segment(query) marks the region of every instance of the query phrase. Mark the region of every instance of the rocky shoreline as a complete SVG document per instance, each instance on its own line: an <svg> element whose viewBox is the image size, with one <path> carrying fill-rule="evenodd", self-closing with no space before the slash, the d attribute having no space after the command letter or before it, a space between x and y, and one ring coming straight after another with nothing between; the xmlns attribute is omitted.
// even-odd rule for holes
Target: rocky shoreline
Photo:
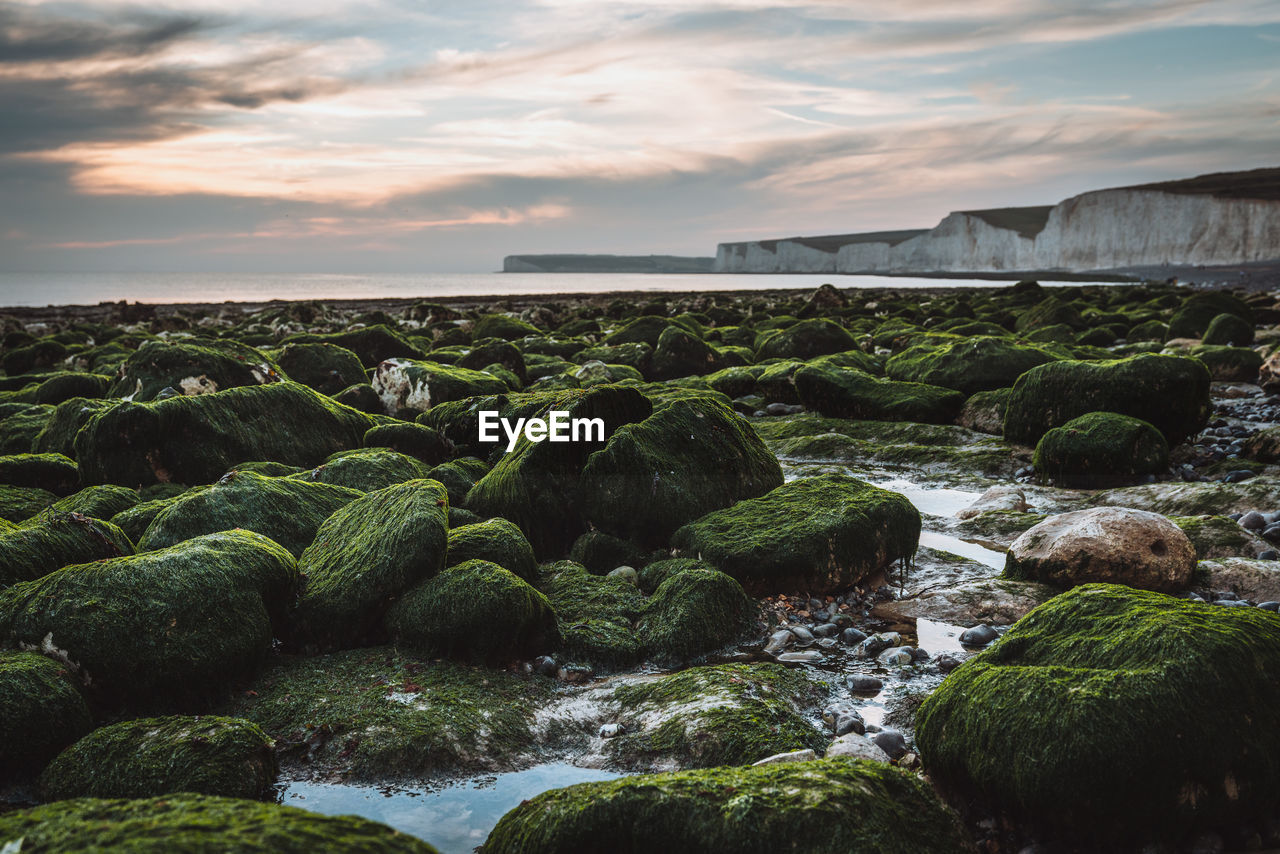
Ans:
<svg viewBox="0 0 1280 854"><path fill-rule="evenodd" d="M129 847L141 850L428 851L434 836L276 804L282 784L414 786L567 762L623 776L548 790L517 805L491 829L484 851L653 850L952 852L1237 851L1280 846L1280 363L1280 295L1200 290L1163 283L1048 288L1026 282L993 288L878 289L152 306L121 304L4 310L0 366L0 851L19 852ZM526 420L557 411L603 422L604 436L566 443L483 439L479 412Z"/></svg>

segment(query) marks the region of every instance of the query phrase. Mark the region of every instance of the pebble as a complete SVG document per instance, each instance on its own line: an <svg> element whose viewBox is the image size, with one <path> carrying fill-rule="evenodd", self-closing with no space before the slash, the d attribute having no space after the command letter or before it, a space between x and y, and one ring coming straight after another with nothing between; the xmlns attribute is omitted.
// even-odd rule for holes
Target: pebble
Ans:
<svg viewBox="0 0 1280 854"><path fill-rule="evenodd" d="M833 623L825 623L814 627L813 634L822 638L829 638L839 633L840 629Z"/></svg>
<svg viewBox="0 0 1280 854"><path fill-rule="evenodd" d="M1266 560L1275 560L1280 559L1280 551L1272 549L1268 549L1260 552L1257 559Z"/></svg>
<svg viewBox="0 0 1280 854"><path fill-rule="evenodd" d="M764 649L765 654L776 655L783 651L794 642L794 636L789 630L783 629L772 634L769 639Z"/></svg>
<svg viewBox="0 0 1280 854"><path fill-rule="evenodd" d="M811 749L807 749L777 754L768 757L753 763L753 766L761 766L797 762L809 761L817 759L817 754Z"/></svg>
<svg viewBox="0 0 1280 854"><path fill-rule="evenodd" d="M817 646L824 650L828 650L836 648L838 646L838 642L835 638L822 638L817 641Z"/></svg>
<svg viewBox="0 0 1280 854"><path fill-rule="evenodd" d="M1274 611L1272 612L1280 611L1280 602L1274 601L1266 601L1258 604L1256 607L1263 610Z"/></svg>
<svg viewBox="0 0 1280 854"><path fill-rule="evenodd" d="M765 409L765 414L772 416L777 416L789 414L790 407L787 404L775 402L767 405Z"/></svg>
<svg viewBox="0 0 1280 854"><path fill-rule="evenodd" d="M782 663L814 663L822 660L823 654L817 651L802 651L800 652L785 652L776 656L775 660Z"/></svg>
<svg viewBox="0 0 1280 854"><path fill-rule="evenodd" d="M622 724L614 723L601 725L599 732L599 737L606 739L614 738L625 733L625 729Z"/></svg>
<svg viewBox="0 0 1280 854"><path fill-rule="evenodd" d="M882 651L901 644L901 637L896 631L886 633L879 633L868 637L860 643L857 651L860 656L869 658L877 656Z"/></svg>
<svg viewBox="0 0 1280 854"><path fill-rule="evenodd" d="M606 577L611 578L619 578L634 586L638 586L639 582L637 570L633 567L624 565L616 568L609 572Z"/></svg>
<svg viewBox="0 0 1280 854"><path fill-rule="evenodd" d="M1229 471L1222 479L1225 483L1238 483L1246 481L1254 477L1256 473L1247 469Z"/></svg>
<svg viewBox="0 0 1280 854"><path fill-rule="evenodd" d="M569 683L582 683L591 680L594 676L594 671L588 666L580 664L568 664L558 669L557 674L557 678L561 681Z"/></svg>
<svg viewBox="0 0 1280 854"><path fill-rule="evenodd" d="M911 665L915 659L912 647L893 647L879 654L878 661L885 666L894 667L905 667Z"/></svg>
<svg viewBox="0 0 1280 854"><path fill-rule="evenodd" d="M795 626L790 629L797 645L804 646L812 645L815 640L814 634L808 629L802 626Z"/></svg>
<svg viewBox="0 0 1280 854"><path fill-rule="evenodd" d="M1226 590L1221 591L1214 591L1213 595L1215 600L1236 600L1240 598L1234 591Z"/></svg>
<svg viewBox="0 0 1280 854"><path fill-rule="evenodd" d="M1252 607L1248 602L1237 600L1216 600L1213 604L1220 606L1231 607Z"/></svg>
<svg viewBox="0 0 1280 854"><path fill-rule="evenodd" d="M933 661L939 670L944 673L949 673L961 664L960 660L950 653L942 653Z"/></svg>
<svg viewBox="0 0 1280 854"><path fill-rule="evenodd" d="M865 731L865 724L861 717L855 714L846 714L837 718L834 727L834 732L836 736L840 736L850 733L863 734Z"/></svg>
<svg viewBox="0 0 1280 854"><path fill-rule="evenodd" d="M850 691L865 693L877 693L883 689L883 683L881 679L875 677L862 674L851 674L846 679L846 685Z"/></svg>
<svg viewBox="0 0 1280 854"><path fill-rule="evenodd" d="M1244 514L1239 520L1240 526L1248 530L1260 531L1267 527L1266 520L1262 514L1255 510L1253 510Z"/></svg>
<svg viewBox="0 0 1280 854"><path fill-rule="evenodd" d="M533 661L533 668L536 673L546 676L554 676L559 668L554 659L549 656L540 656Z"/></svg>
<svg viewBox="0 0 1280 854"><path fill-rule="evenodd" d="M1274 524L1269 526L1262 532L1262 536L1270 541L1275 541L1280 538L1280 524Z"/></svg>
<svg viewBox="0 0 1280 854"><path fill-rule="evenodd" d="M845 628L840 635L840 640L847 645L854 645L862 642L867 638L866 634L855 628Z"/></svg>
<svg viewBox="0 0 1280 854"><path fill-rule="evenodd" d="M901 733L894 730L883 730L872 735L872 741L879 747L892 759L898 759L908 751L905 738Z"/></svg>
<svg viewBox="0 0 1280 854"><path fill-rule="evenodd" d="M959 641L963 644L969 646L985 646L998 638L999 634L990 626L984 623L966 630L960 634Z"/></svg>
<svg viewBox="0 0 1280 854"><path fill-rule="evenodd" d="M862 735L851 733L839 737L828 746L825 754L826 758L843 757L853 759L865 759L883 762L889 761L889 756L870 739Z"/></svg>

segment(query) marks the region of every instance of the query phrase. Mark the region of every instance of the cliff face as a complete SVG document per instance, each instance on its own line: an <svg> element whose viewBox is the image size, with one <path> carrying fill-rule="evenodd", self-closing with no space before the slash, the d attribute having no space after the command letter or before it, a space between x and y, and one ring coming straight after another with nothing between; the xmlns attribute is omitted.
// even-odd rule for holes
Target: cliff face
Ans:
<svg viewBox="0 0 1280 854"><path fill-rule="evenodd" d="M720 272L958 273L1040 271L1086 272L1138 266L1242 264L1280 259L1280 197L1275 186L1280 170L1260 170L1159 185L1095 191L1076 196L1051 207L1005 209L951 213L932 230L817 238L798 238L719 245L715 269ZM1224 194L1212 192L1212 178L1219 178ZM1237 178L1258 174L1255 184Z"/></svg>

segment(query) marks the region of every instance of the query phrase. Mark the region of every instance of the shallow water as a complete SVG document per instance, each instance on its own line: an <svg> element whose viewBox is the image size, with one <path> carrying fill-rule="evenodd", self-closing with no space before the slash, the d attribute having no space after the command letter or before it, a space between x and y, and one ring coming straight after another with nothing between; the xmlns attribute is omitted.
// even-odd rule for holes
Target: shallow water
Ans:
<svg viewBox="0 0 1280 854"><path fill-rule="evenodd" d="M760 274L434 273L394 274L89 273L0 273L0 305L96 304L101 301L129 300L160 303L327 299L420 298L455 296L528 295L562 293L602 293L624 291L696 292L795 288L812 289L828 281L841 288L874 288L999 287L1011 282L975 279L857 276L833 274Z"/></svg>
<svg viewBox="0 0 1280 854"><path fill-rule="evenodd" d="M429 789L408 789L334 783L291 782L287 784L280 796L281 803L328 815L357 815L383 823L431 843L444 854L467 854L483 843L501 816L524 800L548 790L583 782L613 779L623 775L605 770L580 768L566 763L550 763L520 771L455 782Z"/></svg>

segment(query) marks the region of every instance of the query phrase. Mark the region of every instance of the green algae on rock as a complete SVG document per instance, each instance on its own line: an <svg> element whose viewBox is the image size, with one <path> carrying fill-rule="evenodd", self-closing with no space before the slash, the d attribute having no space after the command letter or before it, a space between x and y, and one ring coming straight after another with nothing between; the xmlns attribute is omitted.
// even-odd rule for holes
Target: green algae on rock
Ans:
<svg viewBox="0 0 1280 854"><path fill-rule="evenodd" d="M138 403L153 400L167 386L185 395L200 395L236 387L255 385L280 381L283 376L277 365L259 350L229 339L209 339L202 338L179 341L154 339L144 342L125 362L109 391L110 396Z"/></svg>
<svg viewBox="0 0 1280 854"><path fill-rule="evenodd" d="M283 341L285 345L293 343L331 343L355 353L365 368L373 368L385 360L397 358L412 359L422 358L423 352L398 332L391 329L384 324L375 324L370 326L334 333L312 334L308 333L290 336Z"/></svg>
<svg viewBox="0 0 1280 854"><path fill-rule="evenodd" d="M24 453L0 456L0 484L42 489L63 497L72 493L78 488L79 474L75 461L59 453Z"/></svg>
<svg viewBox="0 0 1280 854"><path fill-rule="evenodd" d="M1049 430L1090 412L1106 411L1141 419L1155 426L1172 446L1197 433L1207 422L1211 408L1209 396L1210 374L1201 362L1190 358L1142 353L1131 358L1094 362L1065 360L1047 363L1027 371L1016 381L1007 403L1004 427L1006 440L1034 444Z"/></svg>
<svg viewBox="0 0 1280 854"><path fill-rule="evenodd" d="M540 587L547 596L560 622L563 657L572 662L587 663L599 669L607 670L630 666L641 660L642 648L633 626L645 609L644 598L636 587L622 578L594 575L581 565L570 561L560 561L544 567Z"/></svg>
<svg viewBox="0 0 1280 854"><path fill-rule="evenodd" d="M506 519L496 517L485 521L453 528L448 531L446 566L454 566L473 559L489 561L511 572L524 581L536 584L538 580L538 566L531 546L521 530Z"/></svg>
<svg viewBox="0 0 1280 854"><path fill-rule="evenodd" d="M1049 478L1064 486L1120 486L1144 475L1164 473L1169 466L1169 448L1164 436L1148 422L1112 412L1092 412L1073 419L1061 426L1048 430L1037 443L1032 465L1041 479Z"/></svg>
<svg viewBox="0 0 1280 854"><path fill-rule="evenodd" d="M119 401L108 399L89 399L81 397L75 397L63 401L56 406L51 416L33 440L32 451L36 453L58 453L70 457L74 457L74 442L77 433L94 414L117 405Z"/></svg>
<svg viewBox="0 0 1280 854"><path fill-rule="evenodd" d="M308 386L324 394L333 395L353 385L364 383L367 379L359 358L354 352L332 343L298 343L285 344L276 358L279 367L294 381Z"/></svg>
<svg viewBox="0 0 1280 854"><path fill-rule="evenodd" d="M50 508L55 512L79 514L97 519L109 520L114 516L138 504L141 499L139 494L136 490L112 484L86 487L54 503Z"/></svg>
<svg viewBox="0 0 1280 854"><path fill-rule="evenodd" d="M311 545L301 555L298 566L306 581L292 615L293 631L297 641L327 649L358 645L383 636L382 617L391 601L444 568L447 548L448 495L442 485L433 480L412 480L364 495L340 508L321 525Z"/></svg>
<svg viewBox="0 0 1280 854"><path fill-rule="evenodd" d="M1264 360L1262 355L1253 349L1247 347L1203 345L1192 348L1189 354L1205 365L1214 381L1255 383Z"/></svg>
<svg viewBox="0 0 1280 854"><path fill-rule="evenodd" d="M393 415L402 408L424 412L441 403L508 391L507 384L490 373L436 362L393 359L380 363L370 383L382 402L385 413Z"/></svg>
<svg viewBox="0 0 1280 854"><path fill-rule="evenodd" d="M795 371L793 381L800 402L808 409L830 417L882 421L905 421L929 423L951 423L965 401L965 395L955 390L913 382L899 382L874 377L860 370L824 365L808 364Z"/></svg>
<svg viewBox="0 0 1280 854"><path fill-rule="evenodd" d="M297 558L313 540L322 523L335 512L361 496L360 492L342 487L285 478L267 477L248 471L232 471L210 486L194 488L171 500L154 516L138 543L139 550L146 551L165 548L201 535L238 528L254 531L275 540Z"/></svg>
<svg viewBox="0 0 1280 854"><path fill-rule="evenodd" d="M375 426L364 434L363 443L366 448L388 448L393 451L413 457L431 466L442 463L449 457L452 450L451 444L435 429L427 426L409 422Z"/></svg>
<svg viewBox="0 0 1280 854"><path fill-rule="evenodd" d="M296 754L307 754L308 768L357 780L385 780L389 776L505 769L525 757L535 741L531 729L537 704L551 696L552 681L447 662L425 662L386 647L345 651L321 656L283 659L264 672L249 692L237 697L224 712L254 721L280 744L286 765Z"/></svg>
<svg viewBox="0 0 1280 854"><path fill-rule="evenodd" d="M290 478L309 482L333 485L363 492L370 492L400 483L427 477L428 466L417 458L384 448L362 448L335 453L314 469L290 475Z"/></svg>
<svg viewBox="0 0 1280 854"><path fill-rule="evenodd" d="M180 396L150 403L124 403L95 415L76 436L76 454L84 483L116 483L128 486L166 482L194 484L211 483L237 463L246 460L268 460L310 468L337 451L359 447L364 433L374 424L371 418L298 383L282 382L190 397Z"/></svg>
<svg viewBox="0 0 1280 854"><path fill-rule="evenodd" d="M134 545L121 529L111 523L78 514L49 510L11 530L0 532L0 589L24 581L34 580L67 566L134 554Z"/></svg>
<svg viewBox="0 0 1280 854"><path fill-rule="evenodd" d="M788 482L759 498L746 500L706 515L676 531L671 544L687 555L696 555L739 581L749 592L766 593L803 589L816 593L845 588L899 560L910 560L917 548L921 525L920 514L905 497L844 475L830 474Z"/></svg>
<svg viewBox="0 0 1280 854"><path fill-rule="evenodd" d="M637 634L646 658L662 662L684 662L713 651L738 638L755 626L759 617L759 604L746 596L738 582L728 575L697 561L678 561L684 565L666 575L645 605L637 627Z"/></svg>
<svg viewBox="0 0 1280 854"><path fill-rule="evenodd" d="M89 699L103 709L198 710L219 699L234 684L253 675L264 660L298 580L294 558L274 541L253 532L238 530L197 537L167 549L65 567L36 580L19 583L0 592L0 640L40 651L63 662L82 684Z"/></svg>
<svg viewBox="0 0 1280 854"><path fill-rule="evenodd" d="M435 854L436 848L377 822L351 816L325 816L295 808L240 799L186 793L147 799L73 799L0 815L0 846L21 840L21 852L124 851L134 854L166 854L177 851L234 851L249 854L411 854Z"/></svg>
<svg viewBox="0 0 1280 854"><path fill-rule="evenodd" d="M1274 614L1250 608L1223 608L1114 585L1086 585L1056 597L1024 617L993 646L954 671L923 706L918 717L917 740L930 777L945 790L1061 836L1104 844L1174 839L1188 832L1272 817L1280 806L1280 719L1280 622ZM1123 774L1115 773L1115 757L1131 757Z"/></svg>
<svg viewBox="0 0 1280 854"><path fill-rule="evenodd" d="M385 618L388 630L397 645L419 654L495 665L555 651L561 642L556 617L545 595L505 568L491 562L473 559L447 568L408 591L390 607Z"/></svg>
<svg viewBox="0 0 1280 854"><path fill-rule="evenodd" d="M1252 323L1236 314L1228 313L1222 313L1215 316L1206 329L1202 338L1202 345L1228 345L1238 347L1247 347L1253 344L1255 331Z"/></svg>
<svg viewBox="0 0 1280 854"><path fill-rule="evenodd" d="M891 380L920 383L954 389L962 392L967 396L1011 386L1027 370L1055 359L1052 355L1036 347L1019 344L1007 339L985 336L976 336L943 343L915 345L891 357L885 364L886 374Z"/></svg>
<svg viewBox="0 0 1280 854"><path fill-rule="evenodd" d="M887 765L861 760L833 759L755 767L723 768L631 777L551 790L521 804L501 818L483 847L491 854L603 850L684 852L732 851L744 854L773 854L782 850L804 854L957 854L974 850L960 822L920 778Z"/></svg>
<svg viewBox="0 0 1280 854"><path fill-rule="evenodd" d="M20 523L35 516L58 501L58 496L46 490L32 487L18 487L0 484L0 518L12 523Z"/></svg>
<svg viewBox="0 0 1280 854"><path fill-rule="evenodd" d="M277 773L273 741L256 725L244 719L208 716L174 716L128 720L98 728L64 750L42 773L38 782L43 799L52 800L87 797L100 798L141 798L186 792L250 799L270 798Z"/></svg>
<svg viewBox="0 0 1280 854"><path fill-rule="evenodd" d="M66 665L33 652L0 650L0 785L13 782L17 775L37 771L65 747L90 730L92 726L90 709L69 676Z"/></svg>
<svg viewBox="0 0 1280 854"><path fill-rule="evenodd" d="M816 357L853 350L857 347L857 342L849 332L833 320L826 318L814 318L801 321L767 335L757 348L757 359L784 358L805 361Z"/></svg>

